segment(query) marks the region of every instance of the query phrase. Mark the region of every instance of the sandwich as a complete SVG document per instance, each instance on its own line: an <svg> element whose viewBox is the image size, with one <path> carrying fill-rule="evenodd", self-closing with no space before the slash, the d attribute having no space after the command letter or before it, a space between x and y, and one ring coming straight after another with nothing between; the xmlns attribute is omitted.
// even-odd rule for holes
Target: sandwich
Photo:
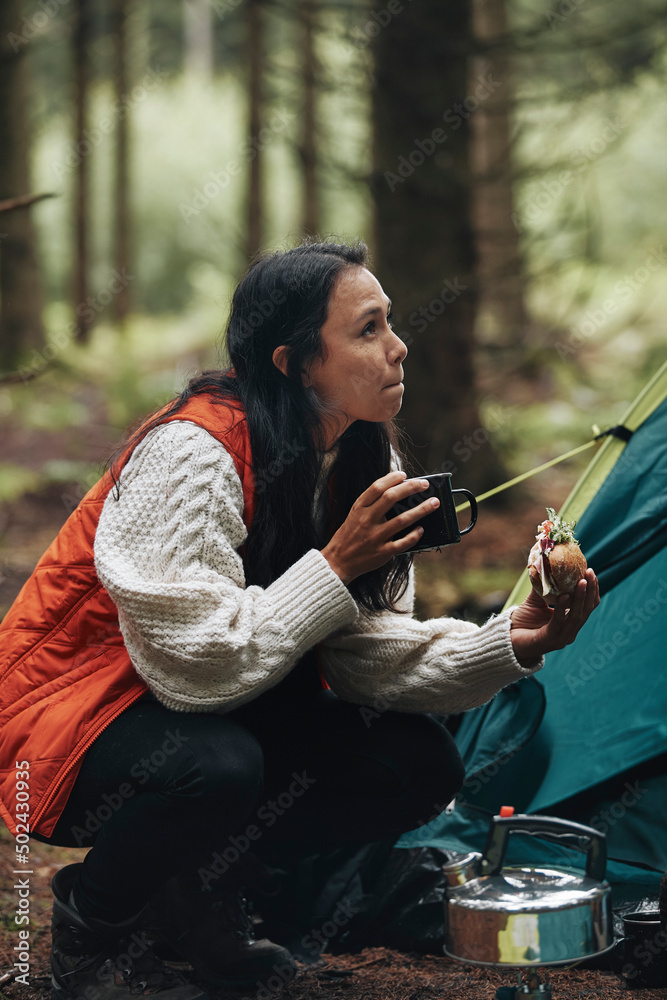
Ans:
<svg viewBox="0 0 667 1000"><path fill-rule="evenodd" d="M535 543L530 551L528 559L528 568L530 580L533 587L542 597L556 597L562 594L573 594L578 582L584 575L588 565L574 534L575 522L569 523L556 514L554 508L546 508L548 518L539 525Z"/></svg>

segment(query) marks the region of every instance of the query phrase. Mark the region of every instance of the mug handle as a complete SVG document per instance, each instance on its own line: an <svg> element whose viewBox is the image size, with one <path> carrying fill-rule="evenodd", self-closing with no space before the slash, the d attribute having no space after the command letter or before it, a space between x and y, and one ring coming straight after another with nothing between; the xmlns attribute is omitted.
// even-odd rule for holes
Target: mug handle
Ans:
<svg viewBox="0 0 667 1000"><path fill-rule="evenodd" d="M471 511L471 516L470 523L463 529L459 529L461 537L462 536L472 530L476 523L478 514L477 502L476 498L469 490L462 488L458 489L452 490L452 494L460 493L464 494L470 503Z"/></svg>

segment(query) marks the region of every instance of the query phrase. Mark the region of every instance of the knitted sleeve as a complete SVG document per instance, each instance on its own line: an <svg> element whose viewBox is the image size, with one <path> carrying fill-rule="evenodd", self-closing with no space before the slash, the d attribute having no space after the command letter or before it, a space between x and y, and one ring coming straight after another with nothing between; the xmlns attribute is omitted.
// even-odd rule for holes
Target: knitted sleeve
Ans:
<svg viewBox="0 0 667 1000"><path fill-rule="evenodd" d="M515 656L510 638L510 609L481 625L450 618L440 618L421 622L401 614L384 613L373 616L362 613L354 624L326 638L323 648L323 663L326 679L335 692L349 701L376 707L381 711L390 708L400 711L454 714L483 704L504 687L540 669L545 661L541 658L528 668L521 667Z"/></svg>
<svg viewBox="0 0 667 1000"><path fill-rule="evenodd" d="M279 682L302 655L329 634L357 619L357 604L319 551L311 550L268 588L246 587L242 561L238 551L246 538L241 484L231 456L213 436L194 423L185 420L164 424L150 432L135 450L122 472L119 500L111 492L105 502L95 538L95 562L99 578L117 606L123 638L135 668L161 702L171 709L186 711L226 711L252 699Z"/></svg>
<svg viewBox="0 0 667 1000"><path fill-rule="evenodd" d="M326 678L332 689L343 698L382 711L390 707L394 710L454 714L483 704L505 686L540 669L544 662L543 657L529 668L522 667L516 659L509 635L511 608L481 626L450 618L443 618L420 622L411 617L414 601L414 570L411 570L408 587L396 605L403 614L384 613L373 615L362 612L355 623L326 639L322 648L322 661ZM392 455L392 468L402 467L395 451Z"/></svg>

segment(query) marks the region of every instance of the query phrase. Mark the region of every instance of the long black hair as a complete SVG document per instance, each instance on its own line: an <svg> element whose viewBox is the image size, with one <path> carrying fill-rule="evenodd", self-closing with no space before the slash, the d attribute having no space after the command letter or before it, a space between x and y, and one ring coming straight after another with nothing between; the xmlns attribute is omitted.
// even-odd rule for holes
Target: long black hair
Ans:
<svg viewBox="0 0 667 1000"><path fill-rule="evenodd" d="M327 317L328 301L339 274L348 267L368 265L368 249L361 240L351 244L305 242L293 249L263 255L249 269L234 292L226 336L230 368L204 372L193 378L178 398L143 424L124 447L124 455L153 427L177 411L195 394L205 394L221 404L227 399L240 402L246 414L256 491L256 508L245 549L244 563L247 583L267 587L311 548L321 548L325 543L319 535L311 507L323 456L317 451L318 431L327 406L300 377L322 353L320 331ZM330 478L328 539L343 522L355 500L373 481L390 471L392 447L403 462L400 436L393 422L376 423L357 420L343 433ZM354 579L348 588L357 601L369 611L396 610L396 602L406 589L411 558L399 555L383 566ZM285 375L273 363L273 352L280 345L288 347Z"/></svg>

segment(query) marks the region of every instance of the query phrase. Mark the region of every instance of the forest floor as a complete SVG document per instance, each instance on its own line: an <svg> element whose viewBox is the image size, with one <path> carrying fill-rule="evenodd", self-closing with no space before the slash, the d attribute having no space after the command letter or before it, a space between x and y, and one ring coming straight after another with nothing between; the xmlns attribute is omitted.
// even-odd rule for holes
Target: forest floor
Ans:
<svg viewBox="0 0 667 1000"><path fill-rule="evenodd" d="M301 967L295 977L288 979L287 972L271 977L264 988L259 984L251 990L217 992L208 990L212 1000L270 1000L307 1000L317 997L333 1000L494 1000L498 986L512 986L516 982L513 971L468 966L442 956L399 952L382 948L367 948L357 954L323 955L316 965ZM50 1000L49 952L50 948L51 878L61 866L83 859L86 850L58 848L36 842L31 843L29 874L15 875L14 842L4 827L0 835L0 907L3 913L0 940L0 1000ZM628 994L619 978L610 972L577 968L553 969L550 974L554 1000L619 1000ZM17 933L13 920L18 897L13 886L19 878L30 880L29 917L30 970L25 984L14 981ZM633 990L637 1000L665 1000L667 989Z"/></svg>

